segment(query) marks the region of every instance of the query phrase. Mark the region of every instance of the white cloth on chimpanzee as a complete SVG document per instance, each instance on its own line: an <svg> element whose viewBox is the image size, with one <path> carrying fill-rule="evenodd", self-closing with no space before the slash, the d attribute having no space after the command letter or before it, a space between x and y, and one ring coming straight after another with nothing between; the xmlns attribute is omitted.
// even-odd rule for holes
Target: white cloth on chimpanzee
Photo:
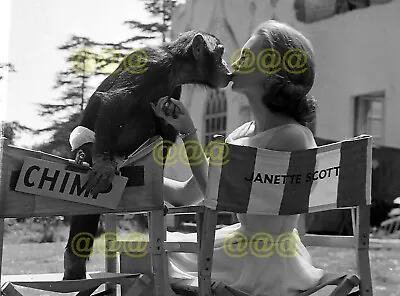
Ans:
<svg viewBox="0 0 400 296"><path fill-rule="evenodd" d="M95 133L89 129L85 127L81 126L77 126L71 133L69 138L69 142L71 146L71 151L73 151L78 148L87 143L94 143L95 139Z"/></svg>
<svg viewBox="0 0 400 296"><path fill-rule="evenodd" d="M249 239L255 234L261 232L268 233L275 243L280 234L289 233L298 238L296 227L299 215L285 216L273 216L238 214L239 223L216 230L212 272L212 280L221 281L232 287L255 296L294 296L300 292L316 286L324 274L324 271L313 266L310 255L302 243L298 242L295 256L284 256L278 253L273 246L265 246L271 251L262 258L262 253L253 255L247 246L247 254L233 257L224 245L225 238L234 236L240 238L243 234ZM254 135L254 122L248 122L239 127L227 137L226 142L238 145L250 146L264 149L270 138L282 128L300 129L307 134L307 138L312 138L312 134L309 129L299 124L292 124L276 127ZM171 278L197 279L197 254L181 253L168 253L169 261L169 270ZM197 241L196 233L167 232L167 241ZM315 146L314 140L311 145Z"/></svg>

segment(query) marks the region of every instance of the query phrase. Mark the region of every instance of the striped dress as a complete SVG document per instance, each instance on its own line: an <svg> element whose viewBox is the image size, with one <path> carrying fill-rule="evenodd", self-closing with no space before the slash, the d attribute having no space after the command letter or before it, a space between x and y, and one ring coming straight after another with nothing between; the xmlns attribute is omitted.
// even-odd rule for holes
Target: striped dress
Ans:
<svg viewBox="0 0 400 296"><path fill-rule="evenodd" d="M225 227L216 231L215 239L212 276L214 280L221 281L230 286L255 296L288 296L295 295L316 285L323 275L324 271L313 266L308 252L299 239L296 227L300 215L282 216L274 216L238 214L239 223ZM254 135L254 124L248 122L239 127L227 137L226 142L231 144L263 148L267 148L269 139L283 128L291 128L303 130L310 142L310 148L317 147L312 134L309 129L298 124L291 124L279 126ZM197 254L169 253L169 270L172 278L184 278L196 280L197 276ZM167 232L167 240L178 241L196 241L197 235L174 232ZM263 240L262 242L252 243L252 238L258 238Z"/></svg>

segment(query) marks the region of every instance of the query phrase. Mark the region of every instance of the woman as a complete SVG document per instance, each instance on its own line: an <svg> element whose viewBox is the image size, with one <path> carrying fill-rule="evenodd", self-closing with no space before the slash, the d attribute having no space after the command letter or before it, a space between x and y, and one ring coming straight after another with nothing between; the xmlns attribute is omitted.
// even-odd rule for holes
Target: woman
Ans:
<svg viewBox="0 0 400 296"><path fill-rule="evenodd" d="M231 133L225 141L229 143L283 151L291 151L308 149L316 147L312 133L305 125L314 119L316 102L307 95L313 85L315 75L311 43L299 32L287 25L276 21L267 21L259 26L243 47L241 56L232 66L234 70L232 81L232 89L246 96L254 116L255 120L244 124ZM289 258L283 257L276 253L266 259L250 255L239 258L231 258L224 250L223 242L226 237L236 232L250 237L257 232L267 232L275 238L281 234L289 232L298 235L296 229L299 215L285 216L268 216L239 214L237 219L241 222L216 231L212 276L213 278L252 295L284 296L295 295L316 285L323 275L323 271L313 266L308 252L301 243L298 248L299 255ZM193 175L187 182L180 182L165 178L165 199L174 204L194 204L201 201L205 194L208 164L204 155L202 165L191 166ZM183 141L199 141L194 125L188 112L180 101L172 100L173 104L179 107L182 113L175 119L171 116L166 116L163 110L167 101L164 97L153 107L157 115L163 118L181 132L187 135ZM181 254L171 253L169 256L171 276L197 277L197 254ZM193 240L196 234L168 233L167 239ZM252 63L249 59L259 57L258 67L251 71L246 67ZM271 53L275 53L277 58L281 57L280 66L272 57ZM292 53L298 53L297 58L303 57L302 61L296 60L296 56L289 58ZM270 60L263 61L263 54L269 55ZM191 149L187 149L187 153L191 153Z"/></svg>

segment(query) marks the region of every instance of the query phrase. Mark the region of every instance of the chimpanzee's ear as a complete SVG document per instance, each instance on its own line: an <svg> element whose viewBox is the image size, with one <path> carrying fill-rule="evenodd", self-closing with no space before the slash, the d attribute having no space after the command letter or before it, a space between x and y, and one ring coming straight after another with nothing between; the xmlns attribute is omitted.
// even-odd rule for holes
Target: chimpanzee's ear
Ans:
<svg viewBox="0 0 400 296"><path fill-rule="evenodd" d="M206 51L207 47L207 45L202 35L200 34L196 34L193 39L192 42L191 47L193 54L193 55L196 60L200 59L201 56L204 56L204 52Z"/></svg>

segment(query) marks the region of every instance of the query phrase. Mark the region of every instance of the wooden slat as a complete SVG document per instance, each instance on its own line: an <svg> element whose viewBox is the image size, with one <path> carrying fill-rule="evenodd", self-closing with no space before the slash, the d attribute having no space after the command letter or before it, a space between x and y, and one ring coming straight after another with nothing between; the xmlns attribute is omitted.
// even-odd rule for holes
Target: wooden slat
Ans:
<svg viewBox="0 0 400 296"><path fill-rule="evenodd" d="M95 206L55 199L53 198L23 193L9 190L11 174L21 169L25 157L35 157L64 164L69 163L67 159L36 151L10 146L6 146L4 150L3 161L3 186L5 186L6 196L7 201L4 203L3 213L0 212L0 217L12 218L36 216L71 215L106 213L117 213L147 211L163 208L162 194L155 194L155 188L160 187L162 183L163 177L162 166L156 163L150 154L137 161L137 165L142 165L145 167L144 186L132 187L126 187L119 205L117 209L113 210Z"/></svg>
<svg viewBox="0 0 400 296"><path fill-rule="evenodd" d="M115 248L113 248L113 251L127 254L132 253L140 254L141 253L148 253L151 251L151 247L148 242L144 243L144 242L137 241L117 240L115 244ZM197 242L179 242L169 241L164 243L164 249L168 252L196 253L199 251L199 246ZM136 255L131 256L133 257Z"/></svg>
<svg viewBox="0 0 400 296"><path fill-rule="evenodd" d="M178 207L174 207L168 208L168 215L171 214L171 215L178 214L191 214L200 212L204 212L204 207L202 206L182 206Z"/></svg>
<svg viewBox="0 0 400 296"><path fill-rule="evenodd" d="M3 275L1 282L1 286L2 285L7 282L18 282L39 281L46 281L44 280L51 281L61 281L63 277L63 273L45 273L41 274L25 274L7 275Z"/></svg>
<svg viewBox="0 0 400 296"><path fill-rule="evenodd" d="M323 295L332 295L331 292L324 287L329 286L337 286L341 284L346 278L348 276L346 273L338 274L334 273L326 272L322 278L320 280L319 284L299 294L298 296L305 296L314 295L315 292L320 291L323 287L325 294ZM350 275L351 278L354 275ZM332 291L335 288L331 288ZM337 295L341 295L343 294L339 294ZM342 295L346 295L348 294L344 294Z"/></svg>
<svg viewBox="0 0 400 296"><path fill-rule="evenodd" d="M11 275L5 276L4 282L11 282L15 285L37 289L42 288L47 291L51 291L63 293L80 291L101 285L101 284L106 282L123 283L127 283L131 284L139 278L146 280L147 279L140 274L107 273L101 272L94 272L92 273L87 273L87 279L79 280L63 281L62 278L63 274L61 273L40 274L20 275Z"/></svg>
<svg viewBox="0 0 400 296"><path fill-rule="evenodd" d="M204 213L205 207L206 206L180 206L178 207L174 207L168 208L168 215L179 215L200 213ZM235 214L234 212L226 211L218 211L218 214Z"/></svg>
<svg viewBox="0 0 400 296"><path fill-rule="evenodd" d="M194 242L165 242L165 248L167 251L168 252L173 252L192 253L196 253L196 255L199 251L199 244Z"/></svg>
<svg viewBox="0 0 400 296"><path fill-rule="evenodd" d="M354 248L356 242L354 236L344 236L322 235L314 235L308 234L304 236L301 236L301 240L305 246L319 246L323 247L346 248ZM164 247L169 252L177 252L196 253L198 249L197 242L184 242L166 241ZM140 252L149 252L150 248L149 246L143 247L143 242L121 240L117 240L115 246L116 252L129 252L129 250L140 250Z"/></svg>
<svg viewBox="0 0 400 296"><path fill-rule="evenodd" d="M318 246L323 247L344 248L354 248L356 242L354 236L343 236L323 235L318 235L308 234L304 236L299 237L305 246Z"/></svg>
<svg viewBox="0 0 400 296"><path fill-rule="evenodd" d="M17 291L11 282L9 282L5 284L4 287L2 285L1 290L2 294L9 296L24 296L18 291Z"/></svg>

